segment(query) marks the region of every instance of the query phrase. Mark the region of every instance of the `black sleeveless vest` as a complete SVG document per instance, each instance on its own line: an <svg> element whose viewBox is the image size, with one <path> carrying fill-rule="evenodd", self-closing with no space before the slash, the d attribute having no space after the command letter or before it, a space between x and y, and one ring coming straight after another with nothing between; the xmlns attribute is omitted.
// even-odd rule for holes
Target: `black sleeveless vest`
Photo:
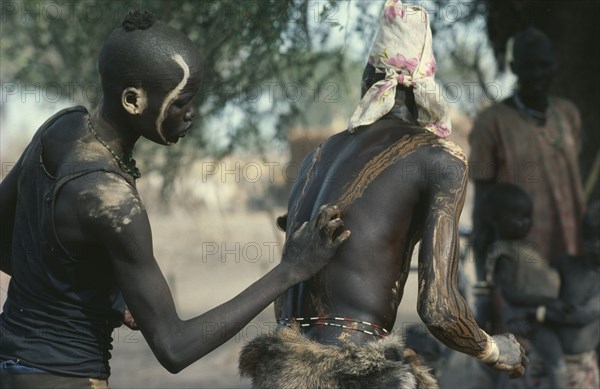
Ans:
<svg viewBox="0 0 600 389"><path fill-rule="evenodd" d="M18 183L18 193L13 234L11 262L13 272L3 313L0 317L0 359L18 359L20 363L60 374L105 379L110 375L109 364L113 328L122 324L124 304L108 254L104 250L95 248L85 255L71 255L61 244L57 236L54 223L54 206L61 189L68 182L77 178L86 179L98 174L117 174L127 181L123 173L99 164L75 164L67 169L62 168L53 176L46 171L42 159L42 133L63 115L79 115L83 121L88 112L84 107L75 107L61 111L48 120L38 131L24 153Z"/></svg>

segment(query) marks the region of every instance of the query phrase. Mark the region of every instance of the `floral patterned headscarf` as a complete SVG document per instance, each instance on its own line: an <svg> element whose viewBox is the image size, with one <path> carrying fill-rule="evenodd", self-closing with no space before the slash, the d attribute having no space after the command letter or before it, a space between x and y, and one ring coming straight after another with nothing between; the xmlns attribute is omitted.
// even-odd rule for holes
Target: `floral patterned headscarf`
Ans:
<svg viewBox="0 0 600 389"><path fill-rule="evenodd" d="M373 123L389 112L403 112L408 115L408 110L393 109L398 103L396 99L396 89L398 85L413 88L418 114L417 123L443 139L451 133L451 127L446 105L439 87L434 80L436 64L432 48L432 36L427 12L417 6L404 6L400 0L387 0L381 18L379 30L370 52L368 62L380 73L384 73L386 78L373 84L363 97L350 120L349 131L354 132L357 127Z"/></svg>

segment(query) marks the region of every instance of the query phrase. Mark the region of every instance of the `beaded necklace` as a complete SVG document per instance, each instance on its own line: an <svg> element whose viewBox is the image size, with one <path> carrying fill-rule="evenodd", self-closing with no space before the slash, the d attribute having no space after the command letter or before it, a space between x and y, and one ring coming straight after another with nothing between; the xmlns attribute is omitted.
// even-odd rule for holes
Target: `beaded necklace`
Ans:
<svg viewBox="0 0 600 389"><path fill-rule="evenodd" d="M518 96L519 95L515 93L513 96L513 100L515 104L515 105L520 111L533 118L537 120L544 121L545 121L547 117L545 112L538 111L530 108L525 105Z"/></svg>
<svg viewBox="0 0 600 389"><path fill-rule="evenodd" d="M557 135L552 140L544 129L537 129L536 127L536 132L549 144L553 147L561 148L564 136L564 130L561 121L561 119L552 108L552 105L550 101L549 106L549 110L551 114L555 117L557 129ZM532 109L525 106L516 93L513 96L513 101L518 110L535 119L546 123L549 118L547 114Z"/></svg>
<svg viewBox="0 0 600 389"><path fill-rule="evenodd" d="M131 152L128 156L128 162L133 165L133 169L129 168L126 163L122 160L110 146L104 141L93 127L89 118L88 119L88 129L94 136L111 154L122 170L131 176L135 179L139 179L141 177L141 173L137 167L136 162L133 158Z"/></svg>
<svg viewBox="0 0 600 389"><path fill-rule="evenodd" d="M291 322L298 322L300 327L321 326L329 326L361 332L372 336L376 336L382 338L389 334L387 330L379 325L364 321L342 317L323 317L319 316L317 317L313 317L305 318L301 317L283 318L279 320L280 324L283 324L287 326L291 326ZM330 323L329 320L334 321L349 322L363 324L372 327L382 333L376 333L371 331L353 327L338 323Z"/></svg>

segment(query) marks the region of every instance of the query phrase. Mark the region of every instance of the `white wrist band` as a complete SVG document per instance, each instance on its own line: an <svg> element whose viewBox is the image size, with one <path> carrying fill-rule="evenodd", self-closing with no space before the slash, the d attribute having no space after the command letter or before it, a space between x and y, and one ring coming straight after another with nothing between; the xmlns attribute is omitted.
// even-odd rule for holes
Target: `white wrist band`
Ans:
<svg viewBox="0 0 600 389"><path fill-rule="evenodd" d="M536 320L541 323L542 323L545 321L546 311L546 307L543 305L541 305L537 307L536 312Z"/></svg>
<svg viewBox="0 0 600 389"><path fill-rule="evenodd" d="M492 337L490 337L486 332L487 341L488 339L486 351L478 359L485 363L491 364L497 362L499 358L499 351L498 347Z"/></svg>

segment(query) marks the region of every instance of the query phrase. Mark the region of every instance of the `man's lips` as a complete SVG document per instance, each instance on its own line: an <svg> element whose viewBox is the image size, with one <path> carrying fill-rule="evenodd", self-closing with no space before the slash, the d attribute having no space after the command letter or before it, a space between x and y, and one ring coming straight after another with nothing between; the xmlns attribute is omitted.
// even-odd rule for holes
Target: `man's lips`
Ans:
<svg viewBox="0 0 600 389"><path fill-rule="evenodd" d="M177 134L174 135L167 140L169 144L173 144L177 143L180 139L185 137L189 132L192 123L191 121L186 123L186 125L182 131Z"/></svg>
<svg viewBox="0 0 600 389"><path fill-rule="evenodd" d="M177 135L179 137L177 138L182 138L186 136L189 132L192 123L191 121L187 121L185 126L183 130Z"/></svg>

